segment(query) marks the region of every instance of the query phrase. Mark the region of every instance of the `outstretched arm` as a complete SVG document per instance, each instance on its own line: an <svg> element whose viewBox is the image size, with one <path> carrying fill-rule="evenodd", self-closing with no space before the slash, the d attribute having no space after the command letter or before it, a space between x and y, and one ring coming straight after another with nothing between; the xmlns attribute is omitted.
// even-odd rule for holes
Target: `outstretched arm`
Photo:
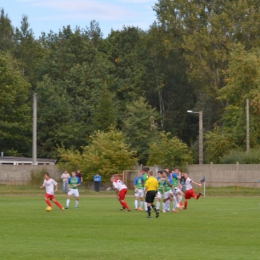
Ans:
<svg viewBox="0 0 260 260"><path fill-rule="evenodd" d="M199 183L192 181L192 183L197 184L195 185L201 186L201 183Z"/></svg>

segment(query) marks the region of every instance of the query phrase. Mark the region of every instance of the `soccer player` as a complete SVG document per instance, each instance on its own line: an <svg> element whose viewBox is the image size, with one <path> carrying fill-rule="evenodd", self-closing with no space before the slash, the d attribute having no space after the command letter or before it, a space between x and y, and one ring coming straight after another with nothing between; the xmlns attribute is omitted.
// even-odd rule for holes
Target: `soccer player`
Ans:
<svg viewBox="0 0 260 260"><path fill-rule="evenodd" d="M168 177L167 171L164 171L163 174L163 178L165 178L165 182L163 198L164 198L163 203L163 212L169 212L170 210L170 204L173 198L172 183L172 179Z"/></svg>
<svg viewBox="0 0 260 260"><path fill-rule="evenodd" d="M73 194L75 197L75 208L78 209L79 199L79 194L78 187L80 186L81 182L80 178L76 176L76 172L72 172L72 177L69 178L68 183L68 187L69 191L68 192L68 196L66 201L66 205L65 209L69 209L70 199Z"/></svg>
<svg viewBox="0 0 260 260"><path fill-rule="evenodd" d="M193 179L190 179L188 173L184 173L184 177L186 178L185 185L186 190L185 195L184 209L186 210L188 205L188 200L192 198L195 198L197 200L199 199L202 194L203 196L203 193L199 193L197 196L195 192L193 189L192 184L197 184L195 185L202 186L200 185L202 184L198 183L195 182L191 180Z"/></svg>
<svg viewBox="0 0 260 260"><path fill-rule="evenodd" d="M55 188L55 192L59 191L58 190L58 184L54 179L50 178L50 177L49 173L45 173L44 176L44 181L41 187L39 188L41 189L45 187L46 191L45 197L44 198L48 206L52 208L51 200L52 201L61 209L59 210L62 210L65 208L55 199L54 192L54 186Z"/></svg>
<svg viewBox="0 0 260 260"><path fill-rule="evenodd" d="M126 209L129 213L130 209L128 205L125 200L125 196L127 192L127 187L123 182L121 179L121 175L119 174L115 175L114 174L113 183L113 188L116 189L116 194L118 198L118 200L122 206L121 210L122 210Z"/></svg>
<svg viewBox="0 0 260 260"><path fill-rule="evenodd" d="M164 187L166 183L165 182L165 178L163 178L162 173L163 173L162 171L158 171L157 175L158 175L157 179L158 183L158 191L156 197L156 208L159 212L160 208L160 204L162 196L164 193Z"/></svg>
<svg viewBox="0 0 260 260"><path fill-rule="evenodd" d="M148 178L148 173L149 169L150 168L147 167L143 168L142 172L144 174L142 176L143 186L145 186L145 184ZM148 209L147 208L147 204L145 201L144 205L146 213Z"/></svg>
<svg viewBox="0 0 260 260"><path fill-rule="evenodd" d="M153 178L153 173L154 172L150 171L148 173L148 178L145 184L145 188L146 198L145 197L147 204L148 214L148 218L151 218L151 207L153 208L156 213L156 218L160 217L159 216L159 211L158 211L153 203L158 190L158 182L156 178L154 176Z"/></svg>
<svg viewBox="0 0 260 260"><path fill-rule="evenodd" d="M182 198L183 194L180 188L179 181L181 175L180 172L179 168L175 168L172 172L171 177L172 175L173 191L173 210L171 211L176 212L178 212L176 208L178 208L182 209Z"/></svg>
<svg viewBox="0 0 260 260"><path fill-rule="evenodd" d="M138 209L142 211L143 209L143 204L144 190L142 178L142 171L140 171L137 178L136 178L134 182L135 194L135 210L139 210ZM138 200L140 200L140 204L138 208Z"/></svg>

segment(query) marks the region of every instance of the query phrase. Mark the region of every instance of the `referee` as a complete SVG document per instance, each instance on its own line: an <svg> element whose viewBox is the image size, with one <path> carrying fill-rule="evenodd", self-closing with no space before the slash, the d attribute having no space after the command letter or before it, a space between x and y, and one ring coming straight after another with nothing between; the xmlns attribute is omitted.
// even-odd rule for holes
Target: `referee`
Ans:
<svg viewBox="0 0 260 260"><path fill-rule="evenodd" d="M148 178L145 184L145 190L146 194L145 201L147 202L148 214L148 218L151 218L151 207L153 208L156 213L156 218L160 217L159 216L159 209L158 211L153 203L155 198L155 197L157 193L158 187L158 182L156 178L154 177L153 176L153 171L149 171L148 174Z"/></svg>

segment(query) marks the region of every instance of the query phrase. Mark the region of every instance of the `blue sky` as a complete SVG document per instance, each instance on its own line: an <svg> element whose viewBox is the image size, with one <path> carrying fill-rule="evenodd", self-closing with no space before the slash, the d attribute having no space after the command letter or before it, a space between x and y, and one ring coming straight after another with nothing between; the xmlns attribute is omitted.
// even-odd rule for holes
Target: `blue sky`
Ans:
<svg viewBox="0 0 260 260"><path fill-rule="evenodd" d="M152 23L156 20L156 15L152 8L158 0L0 0L0 9L4 9L6 13L11 20L13 26L18 27L20 26L22 15L28 15L30 26L33 31L36 38L43 32L48 32L51 30L57 33L62 26L70 25L74 29L77 25L83 28L89 25L91 20L96 20L99 24L102 32L105 38L110 33L111 29L120 30L125 26L137 26L142 29L147 30Z"/></svg>

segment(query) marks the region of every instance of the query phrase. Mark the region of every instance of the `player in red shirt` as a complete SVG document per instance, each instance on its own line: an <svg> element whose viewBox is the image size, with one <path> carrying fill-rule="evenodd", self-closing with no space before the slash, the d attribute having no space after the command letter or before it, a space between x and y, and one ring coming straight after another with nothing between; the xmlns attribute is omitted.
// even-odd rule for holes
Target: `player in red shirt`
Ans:
<svg viewBox="0 0 260 260"><path fill-rule="evenodd" d="M201 183L197 183L193 181L189 177L188 173L184 173L184 176L186 180L185 181L185 187L186 191L185 192L185 197L184 208L186 211L188 204L188 200L192 198L199 199L202 194L203 196L203 193L199 193L197 196L195 192L193 189L192 184L197 184L195 185L201 186Z"/></svg>
<svg viewBox="0 0 260 260"><path fill-rule="evenodd" d="M122 210L126 209L129 213L130 209L128 205L125 200L125 196L127 192L127 187L123 182L121 179L121 175L119 174L115 175L110 179L113 181L113 187L116 191L116 192L118 199L118 200L122 206Z"/></svg>

